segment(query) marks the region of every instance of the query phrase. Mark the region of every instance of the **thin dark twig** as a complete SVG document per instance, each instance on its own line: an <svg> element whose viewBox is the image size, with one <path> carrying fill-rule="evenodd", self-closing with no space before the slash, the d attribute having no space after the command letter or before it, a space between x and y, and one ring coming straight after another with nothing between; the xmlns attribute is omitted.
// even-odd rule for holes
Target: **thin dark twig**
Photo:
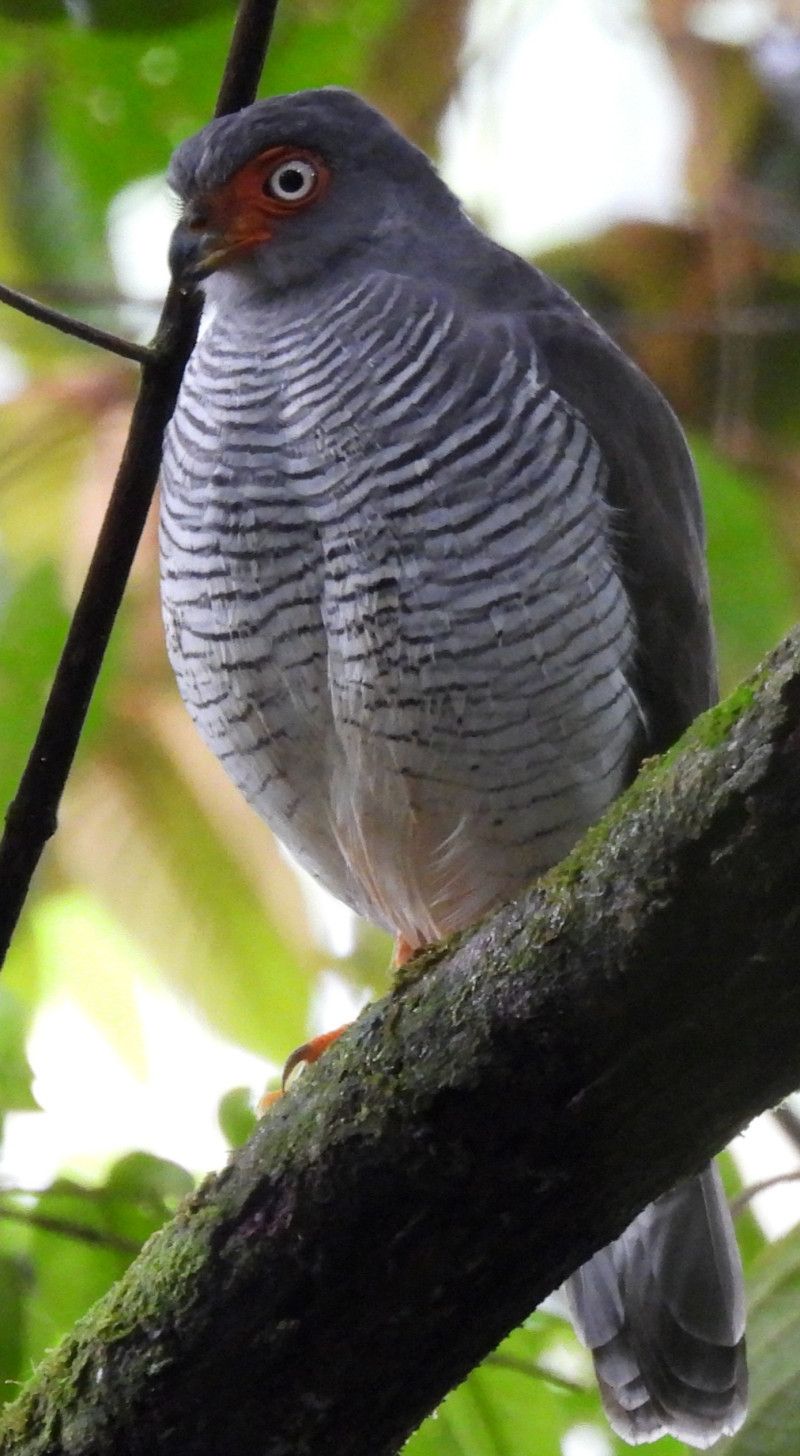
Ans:
<svg viewBox="0 0 800 1456"><path fill-rule="evenodd" d="M47 324L63 333L100 347L121 357L144 365L153 359L153 351L151 347L126 340L112 333L66 315L56 308L46 305L7 285L0 283L0 300L16 310L36 320Z"/></svg>
<svg viewBox="0 0 800 1456"><path fill-rule="evenodd" d="M659 312L626 308L596 311L598 318L610 332L617 334L630 330L638 334L705 335L712 339L724 332L749 339L793 334L800 330L800 307L788 304L757 303L728 308L723 324L718 315L707 311L666 310ZM113 334L77 321L60 311L60 305L107 309L125 309L157 314L162 306L163 298L135 296L118 288L87 285L64 279L39 279L37 286L38 293L52 301L49 312L47 305L5 285L0 285L0 299L44 322L52 322L58 329L64 322L64 331L144 363L152 355L149 347L124 340Z"/></svg>
<svg viewBox="0 0 800 1456"><path fill-rule="evenodd" d="M589 1393L589 1387L554 1372L549 1368L533 1361L528 1361L496 1351L485 1359L484 1364L507 1369L530 1377L547 1381L570 1393L585 1395Z"/></svg>
<svg viewBox="0 0 800 1456"><path fill-rule="evenodd" d="M788 1104L785 1103L774 1109L772 1115L784 1133L796 1149L800 1152L800 1118Z"/></svg>
<svg viewBox="0 0 800 1456"><path fill-rule="evenodd" d="M794 1171L772 1176L748 1186L730 1201L730 1211L734 1218L738 1216L756 1196L777 1186L800 1181L800 1169Z"/></svg>
<svg viewBox="0 0 800 1456"><path fill-rule="evenodd" d="M0 1206L0 1220L20 1223L78 1241L107 1248L119 1252L136 1256L141 1250L141 1243L110 1232L96 1229L89 1226L30 1210Z"/></svg>
<svg viewBox="0 0 800 1456"><path fill-rule="evenodd" d="M0 964L7 949L45 843L56 828L57 809L75 753L88 706L157 481L164 430L172 414L182 374L196 336L198 304L172 287L167 296L152 351L143 366L141 388L134 407L129 434L101 532L56 673L35 743L8 814L0 849ZM241 0L217 105L217 114L239 109L253 100L279 0Z"/></svg>
<svg viewBox="0 0 800 1456"><path fill-rule="evenodd" d="M219 89L214 115L218 117L237 111L255 98L268 51L279 0L242 0L238 10L230 45Z"/></svg>
<svg viewBox="0 0 800 1456"><path fill-rule="evenodd" d="M84 1200L89 1203L132 1208L149 1214L163 1217L166 1200L154 1192L143 1189L135 1191L109 1188L105 1186L89 1186L78 1183L66 1182L62 1185L56 1184L43 1188L36 1188L0 1183L0 1198L12 1198L39 1199L46 1195L48 1199L64 1198Z"/></svg>

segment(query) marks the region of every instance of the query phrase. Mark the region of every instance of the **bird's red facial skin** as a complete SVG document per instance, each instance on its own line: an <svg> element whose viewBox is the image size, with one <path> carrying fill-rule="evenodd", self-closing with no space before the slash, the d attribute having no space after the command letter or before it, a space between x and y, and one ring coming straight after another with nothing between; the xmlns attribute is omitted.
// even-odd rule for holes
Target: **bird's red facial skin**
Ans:
<svg viewBox="0 0 800 1456"><path fill-rule="evenodd" d="M207 261L216 264L271 239L276 226L283 219L309 208L324 196L330 181L330 170L317 153L300 147L282 146L269 149L245 165L221 188L206 199L202 211L191 224L195 229L210 233L220 241L220 247ZM296 198L271 195L269 190L271 180L294 162L314 168L315 178L309 191Z"/></svg>

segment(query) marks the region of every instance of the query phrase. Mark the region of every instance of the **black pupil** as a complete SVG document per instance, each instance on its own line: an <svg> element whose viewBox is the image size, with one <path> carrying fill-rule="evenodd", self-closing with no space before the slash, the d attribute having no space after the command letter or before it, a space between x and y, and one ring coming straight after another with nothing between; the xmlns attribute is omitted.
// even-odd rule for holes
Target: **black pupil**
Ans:
<svg viewBox="0 0 800 1456"><path fill-rule="evenodd" d="M303 190L307 184L308 179L304 171L297 167L288 166L281 169L277 175L278 185L282 193L295 194Z"/></svg>

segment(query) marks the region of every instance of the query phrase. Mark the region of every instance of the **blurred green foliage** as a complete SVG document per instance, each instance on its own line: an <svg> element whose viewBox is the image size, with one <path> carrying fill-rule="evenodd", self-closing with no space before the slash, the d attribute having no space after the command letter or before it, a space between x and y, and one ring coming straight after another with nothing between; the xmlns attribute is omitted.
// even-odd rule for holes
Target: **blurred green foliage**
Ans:
<svg viewBox="0 0 800 1456"><path fill-rule="evenodd" d="M800 1232L796 1228L787 1237L765 1249L753 1264L750 1285L748 1338L752 1371L750 1409L748 1421L736 1437L722 1443L718 1449L725 1456L786 1456L796 1448L800 1417L800 1382L798 1378L798 1350L800 1346Z"/></svg>
<svg viewBox="0 0 800 1456"><path fill-rule="evenodd" d="M166 5L160 0L140 0L133 6L126 0L3 0L0 4L0 16L30 24L41 24L70 19L96 32L111 31L161 31L166 23L180 25L201 20L216 10L233 10L232 0L172 0Z"/></svg>
<svg viewBox="0 0 800 1456"><path fill-rule="evenodd" d="M229 3L130 3L126 0L88 1L86 9L99 12L99 26L71 24L61 4L39 6L53 22L36 25L34 46L30 24L35 8L5 4L6 13L25 13L25 23L6 25L0 33L0 85L17 86L11 149L4 163L11 177L6 203L19 234L24 232L26 262L47 270L57 261L59 276L98 281L98 268L110 278L104 253L103 227L108 203L131 179L163 171L169 152L182 138L199 128L211 115L228 44L234 7ZM270 92L290 91L314 84L345 84L358 88L367 82L371 51L401 10L400 0L350 0L349 5L288 5L279 9L267 78Z"/></svg>
<svg viewBox="0 0 800 1456"><path fill-rule="evenodd" d="M15 994L4 985L0 985L0 1119L10 1111L29 1111L39 1109L32 1091L32 1073L26 1054L26 1039L30 1021L29 1011Z"/></svg>
<svg viewBox="0 0 800 1456"><path fill-rule="evenodd" d="M220 1101L218 1112L219 1126L230 1148L235 1148L243 1145L255 1128L256 1118L249 1093L246 1088L237 1087L229 1090Z"/></svg>
<svg viewBox="0 0 800 1456"><path fill-rule="evenodd" d="M53 666L63 642L69 619L52 561L44 561L12 585L9 581L7 599L0 608L0 741L4 745L0 763L0 799L5 805L11 801L36 733L52 675Z"/></svg>
<svg viewBox="0 0 800 1456"><path fill-rule="evenodd" d="M106 1044L138 1075L147 1065L145 1038L138 1011L142 966L230 1041L279 1062L306 1034L321 975L329 966L354 987L380 989L388 977L386 939L366 928L347 956L334 956L295 875L197 741L176 699L160 638L153 529L146 533L63 809L61 829L42 865L0 989L0 1123L14 1112L39 1119L27 1047L39 1009L61 994L91 1020ZM733 256L710 224L684 227L631 223L551 255L551 268L607 316L689 423L707 505L710 561L723 683L728 687L782 634L796 615L800 569L797 337L790 323L727 343L709 324L739 302L793 305L800 276L794 243L767 247L756 228ZM128 184L162 172L173 145L209 118L229 38L234 5L219 0L0 0L0 275L124 333L136 323L111 266L107 241L108 207ZM0 464L0 799L9 802L31 742L122 441L136 373L8 311L3 315L0 366L22 368L24 384L2 411L3 455ZM120 1147L117 1160L90 1180L65 1170L33 1191L0 1180L0 1397L11 1397L36 1360L125 1268L142 1242L170 1215L200 1170ZM459 36L468 0L282 0L263 89L274 92L327 83L350 84L390 111L416 139L430 140L448 96L461 84ZM410 1456L560 1456L566 1433L580 1427L604 1433L612 1453L625 1449L607 1433L587 1358L557 1314L539 1312L454 1392L408 1444ZM775 176L797 175L800 150L753 81L743 51L695 42L702 64L685 83L690 106L716 106L717 152L689 158L698 217L711 217L724 187L773 185ZM769 1248L750 1210L738 1218L745 1263L754 1273L754 1416L730 1449L738 1456L787 1456L796 1445L800 1240ZM251 1092L236 1086L219 1103L219 1127L231 1148L245 1140L254 1123ZM729 1157L724 1172L731 1196L742 1184ZM650 17L656 29L671 8L663 2Z"/></svg>
<svg viewBox="0 0 800 1456"><path fill-rule="evenodd" d="M573 1426L586 1425L605 1432L588 1358L577 1353L560 1317L539 1311L501 1344L497 1351L448 1396L436 1412L407 1443L404 1456L510 1456L514 1453L536 1452L536 1456L561 1456L563 1435ZM576 1364L580 1370L580 1377L561 1375L559 1365L567 1362L571 1371Z"/></svg>
<svg viewBox="0 0 800 1456"><path fill-rule="evenodd" d="M190 1174L176 1165L143 1153L125 1156L112 1166L102 1184L89 1186L70 1178L58 1178L44 1191L0 1190L0 1296L4 1289L11 1305L3 1300L0 1327L0 1370L5 1398L13 1398L15 1388L49 1347L120 1277L148 1237L175 1213L179 1200L194 1186Z"/></svg>
<svg viewBox="0 0 800 1456"><path fill-rule="evenodd" d="M741 679L769 646L775 644L790 629L797 617L797 594L788 560L776 547L775 522L756 475L735 466L718 454L709 441L695 436L692 446L706 505L709 568L712 582L712 597L724 691Z"/></svg>

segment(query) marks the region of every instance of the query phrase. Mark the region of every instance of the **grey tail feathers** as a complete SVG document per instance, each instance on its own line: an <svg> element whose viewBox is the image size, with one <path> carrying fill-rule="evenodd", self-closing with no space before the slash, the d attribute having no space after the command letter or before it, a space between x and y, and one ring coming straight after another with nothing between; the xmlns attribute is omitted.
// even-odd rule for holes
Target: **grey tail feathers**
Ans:
<svg viewBox="0 0 800 1456"><path fill-rule="evenodd" d="M647 1207L615 1242L598 1252L569 1279L565 1288L576 1330L593 1355L603 1401L610 1424L624 1440L636 1445L670 1434L700 1449L739 1429L746 1415L747 1389L742 1271L731 1219L716 1166L711 1165Z"/></svg>

